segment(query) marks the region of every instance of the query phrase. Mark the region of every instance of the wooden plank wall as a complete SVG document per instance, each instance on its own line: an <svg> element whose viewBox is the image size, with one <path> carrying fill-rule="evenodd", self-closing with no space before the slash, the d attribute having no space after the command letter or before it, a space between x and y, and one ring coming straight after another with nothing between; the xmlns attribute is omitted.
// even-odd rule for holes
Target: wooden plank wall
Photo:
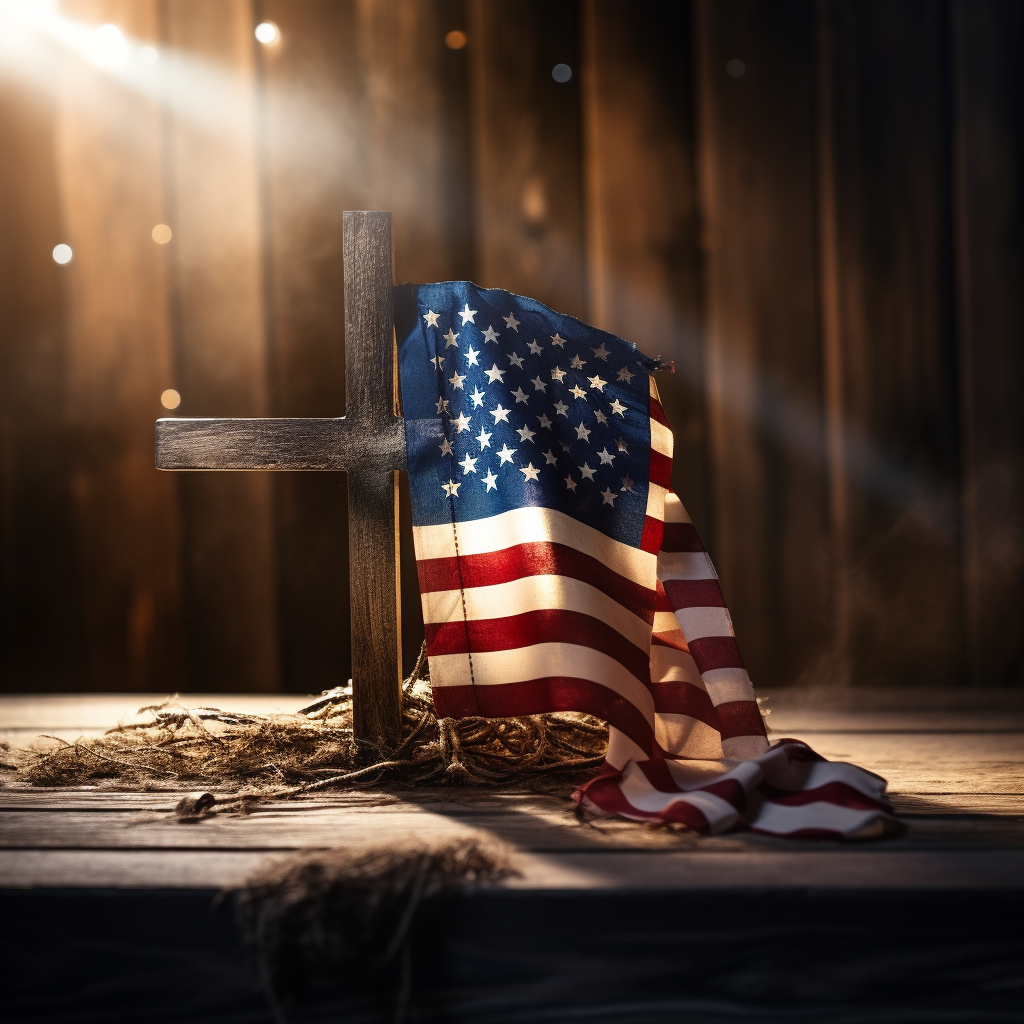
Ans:
<svg viewBox="0 0 1024 1024"><path fill-rule="evenodd" d="M1024 286L1020 191L1024 120L1015 43L1023 26L1014 0L700 0L627 4L608 0L68 0L59 13L84 25L119 24L134 44L160 45L159 88L135 87L47 43L34 58L60 74L0 74L0 149L0 187L17 201L0 205L0 585L3 688L319 690L345 681L349 662L345 482L339 474L167 476L152 471L152 425L164 387L180 390L183 414L335 415L343 408L341 213L347 208L393 209L400 279L469 278L523 292L624 335L677 364L660 386L676 431L675 485L715 557L755 682L765 685L1004 685L1024 683L1024 636L1016 624L1024 593L1024 404L1018 402ZM407 665L421 636L405 498L403 616ZM277 46L257 45L252 27L267 18L281 27ZM58 268L48 253L59 240L75 248L73 263ZM158 247L148 233L158 221L172 225L172 242ZM573 68L568 83L552 80L554 63ZM451 29L469 36L464 49L445 44Z"/></svg>

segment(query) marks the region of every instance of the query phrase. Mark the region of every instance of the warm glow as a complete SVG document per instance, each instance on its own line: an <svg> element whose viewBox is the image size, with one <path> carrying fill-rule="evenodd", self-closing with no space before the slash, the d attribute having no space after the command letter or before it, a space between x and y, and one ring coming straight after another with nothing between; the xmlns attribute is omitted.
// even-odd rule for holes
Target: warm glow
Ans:
<svg viewBox="0 0 1024 1024"><path fill-rule="evenodd" d="M102 67L115 68L123 66L127 62L129 50L128 43L122 31L118 26L111 24L106 24L95 31L87 44L86 51L89 60Z"/></svg>
<svg viewBox="0 0 1024 1024"><path fill-rule="evenodd" d="M179 393L173 389L167 389L160 395L160 400L163 407L169 410L175 409L180 405L181 397Z"/></svg>
<svg viewBox="0 0 1024 1024"><path fill-rule="evenodd" d="M145 65L153 65L157 63L159 59L159 52L155 46L143 46L139 52L139 62Z"/></svg>
<svg viewBox="0 0 1024 1024"><path fill-rule="evenodd" d="M256 26L255 32L255 36L258 41L265 45L272 45L277 43L280 39L280 32L277 26L273 22L265 21Z"/></svg>
<svg viewBox="0 0 1024 1024"><path fill-rule="evenodd" d="M726 71L729 76L735 79L741 78L745 74L746 68L744 62L738 59L730 59L726 65Z"/></svg>
<svg viewBox="0 0 1024 1024"><path fill-rule="evenodd" d="M451 30L445 36L444 40L447 47L454 50L462 49L466 46L468 39L466 33L460 30Z"/></svg>
<svg viewBox="0 0 1024 1024"><path fill-rule="evenodd" d="M166 244L172 239L172 232L169 226L161 223L156 225L152 230L151 234L154 241L159 244Z"/></svg>
<svg viewBox="0 0 1024 1024"><path fill-rule="evenodd" d="M54 261L62 265L70 262L73 254L70 246L64 243L60 243L53 248L52 253Z"/></svg>
<svg viewBox="0 0 1024 1024"><path fill-rule="evenodd" d="M572 70L570 66L563 63L559 63L554 66L551 73L554 80L559 83L565 83L569 81L572 75Z"/></svg>

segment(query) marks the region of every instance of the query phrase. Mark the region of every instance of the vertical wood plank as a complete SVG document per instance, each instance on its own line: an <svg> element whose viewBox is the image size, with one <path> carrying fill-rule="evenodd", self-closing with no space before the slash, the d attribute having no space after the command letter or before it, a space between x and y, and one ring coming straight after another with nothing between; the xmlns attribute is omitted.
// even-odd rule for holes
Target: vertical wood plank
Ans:
<svg viewBox="0 0 1024 1024"><path fill-rule="evenodd" d="M268 331L273 371L270 384L271 412L278 416L339 416L345 410L345 386L342 211L363 207L362 87L354 4L322 0L267 0L257 6L257 18L274 21L282 32L279 44L258 49L262 98L263 207ZM273 475L283 688L308 694L344 684L350 676L347 491L343 473L279 473Z"/></svg>
<svg viewBox="0 0 1024 1024"><path fill-rule="evenodd" d="M0 78L0 152L18 155L0 162L0 248L0 308L4 319L0 337L0 688L6 690L65 689L84 657L77 599L78 579L69 481L73 439L65 428L64 334L61 323L61 286L67 267L58 267L51 258L52 247L62 239L54 158L55 98L8 74ZM26 56L49 70L58 61L58 53L38 39Z"/></svg>
<svg viewBox="0 0 1024 1024"><path fill-rule="evenodd" d="M1024 239L1021 228L1024 207L1024 79L1017 50L1024 33L1024 7L1005 0L957 0L952 5L955 126L958 297L964 468L964 543L970 679L976 686L1021 685L1024 680L1024 632L1020 627L1020 610L1024 605L1024 405L1019 388L1024 377Z"/></svg>
<svg viewBox="0 0 1024 1024"><path fill-rule="evenodd" d="M814 197L813 10L800 2L768 5L738 0L697 3L699 173L707 271L707 391L715 518L713 554L753 679L758 686L790 683L816 668L829 640L828 537L824 473Z"/></svg>
<svg viewBox="0 0 1024 1024"><path fill-rule="evenodd" d="M349 472L349 558L353 683L353 729L356 737L397 742L401 725L401 587L398 575L398 473L384 469L362 469ZM346 380L346 417L370 431L386 422L394 399L397 374L392 303L394 276L391 214L379 212L345 212L344 221L345 297L345 342L350 371Z"/></svg>
<svg viewBox="0 0 1024 1024"><path fill-rule="evenodd" d="M158 107L105 71L70 55L64 62L55 154L64 235L76 254L62 278L66 315L65 412L74 444L70 486L74 507L80 613L85 644L80 670L82 686L103 690L170 688L180 685L180 593L178 517L173 482L154 471L152 455L152 422L159 409L159 393L171 383L171 340L167 324L167 286L164 255L149 233L163 219L161 173L161 119ZM156 3L121 0L77 0L64 6L63 14L91 26L114 22L129 36L148 41L157 38Z"/></svg>
<svg viewBox="0 0 1024 1024"><path fill-rule="evenodd" d="M501 3L471 0L469 31L475 160L475 217L477 276L480 283L529 295L559 311L585 318L578 42L579 31L577 6L565 0L517 0ZM573 76L568 83L556 83L550 72L560 62L573 68Z"/></svg>
<svg viewBox="0 0 1024 1024"><path fill-rule="evenodd" d="M588 0L583 7L583 110L587 216L589 322L636 342L644 352L675 361L677 373L659 376L659 391L675 436L674 484L707 544L713 545L707 475L703 356L701 338L701 272L695 170L693 51L691 5L667 1L628 6L613 0Z"/></svg>
<svg viewBox="0 0 1024 1024"><path fill-rule="evenodd" d="M166 82L172 114L167 133L170 201L167 220L175 234L170 251L174 259L177 366L182 415L256 416L268 412L267 357L264 317L256 132L253 14L250 0L163 0L164 41L177 52ZM209 690L272 690L278 688L279 668L271 492L267 474L190 474L179 479L185 523L185 551L192 687Z"/></svg>
<svg viewBox="0 0 1024 1024"><path fill-rule="evenodd" d="M920 1L894 5L836 0L821 9L834 45L830 80L835 212L835 259L846 506L842 513L851 560L846 575L851 681L861 685L955 685L963 681L963 618L959 500L959 426L952 255L947 21L944 7Z"/></svg>

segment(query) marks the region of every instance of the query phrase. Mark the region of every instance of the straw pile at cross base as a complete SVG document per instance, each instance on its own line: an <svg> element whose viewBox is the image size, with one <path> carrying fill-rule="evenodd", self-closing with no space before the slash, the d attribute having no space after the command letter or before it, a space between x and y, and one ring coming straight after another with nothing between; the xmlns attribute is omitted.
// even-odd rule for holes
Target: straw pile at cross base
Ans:
<svg viewBox="0 0 1024 1024"><path fill-rule="evenodd" d="M152 720L114 727L100 737L69 742L55 739L33 750L6 748L2 753L5 782L49 787L99 785L108 788L204 790L178 809L183 816L199 815L277 796L292 796L329 789L458 785L568 794L602 763L608 735L606 723L581 713L559 713L500 719L437 719L431 696L424 653L403 686L403 730L400 745L391 750L353 737L351 697L343 690L330 691L296 714L255 715L185 707L174 699L142 709Z"/></svg>

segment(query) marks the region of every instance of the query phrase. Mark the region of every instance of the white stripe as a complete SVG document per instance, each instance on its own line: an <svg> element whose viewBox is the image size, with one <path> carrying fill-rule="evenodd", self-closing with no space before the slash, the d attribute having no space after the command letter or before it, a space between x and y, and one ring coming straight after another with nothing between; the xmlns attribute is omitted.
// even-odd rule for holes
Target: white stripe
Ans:
<svg viewBox="0 0 1024 1024"><path fill-rule="evenodd" d="M713 794L699 791L675 794L666 794L655 789L636 765L632 764L623 771L621 789L630 805L640 811L650 813L664 812L672 804L678 801L688 803L702 812L708 821L712 831L721 831L735 823L739 818L739 813L729 802Z"/></svg>
<svg viewBox="0 0 1024 1024"><path fill-rule="evenodd" d="M653 644L650 650L650 674L652 682L657 683L661 682L684 681L701 689L705 689L700 674L692 657L689 653Z"/></svg>
<svg viewBox="0 0 1024 1024"><path fill-rule="evenodd" d="M755 697L753 687L746 669L736 668L724 668L710 670L703 674L703 681L714 705L737 701L754 701Z"/></svg>
<svg viewBox="0 0 1024 1024"><path fill-rule="evenodd" d="M665 521L675 523L690 523L691 519L681 501L673 491L666 497L665 510Z"/></svg>
<svg viewBox="0 0 1024 1024"><path fill-rule="evenodd" d="M653 631L656 634L679 634L681 638L681 631L674 612L670 611L657 611L654 616Z"/></svg>
<svg viewBox="0 0 1024 1024"><path fill-rule="evenodd" d="M673 755L690 759L715 760L723 758L723 746L718 731L699 720L686 715L657 713L655 721L655 735L662 748Z"/></svg>
<svg viewBox="0 0 1024 1024"><path fill-rule="evenodd" d="M855 765L843 762L808 762L791 760L784 746L771 753L784 755L765 759L764 768L766 778L775 787L794 792L817 788L833 782L843 783L874 799L882 799L886 786L885 780Z"/></svg>
<svg viewBox="0 0 1024 1024"><path fill-rule="evenodd" d="M798 806L781 805L770 800L764 800L746 820L751 827L762 829L782 836L803 829L816 829L836 831L842 834L853 833L879 817L881 812L873 809L857 809L847 808L830 802L820 801Z"/></svg>
<svg viewBox="0 0 1024 1024"><path fill-rule="evenodd" d="M652 418L650 419L651 437L651 449L671 458L673 454L673 438L672 431L668 427Z"/></svg>
<svg viewBox="0 0 1024 1024"><path fill-rule="evenodd" d="M675 613L688 644L696 640L709 637L733 637L734 633L731 618L727 609L723 607L696 607L680 609Z"/></svg>
<svg viewBox="0 0 1024 1024"><path fill-rule="evenodd" d="M510 650L472 654L472 675L470 671L470 655L462 654L432 656L429 660L432 687L478 684L484 686L522 682L549 676L560 676L589 680L607 687L637 707L653 726L653 697L648 688L616 660L592 648L568 643L544 643Z"/></svg>
<svg viewBox="0 0 1024 1024"><path fill-rule="evenodd" d="M550 542L567 546L597 559L617 573L649 589L654 589L657 560L655 555L616 541L556 510L537 507L525 507L477 520L457 524L459 555L466 556L493 553L526 543ZM455 557L456 552L454 527L450 524L413 527L416 556L418 560Z"/></svg>
<svg viewBox="0 0 1024 1024"><path fill-rule="evenodd" d="M723 756L731 760L744 760L755 759L763 755L768 750L768 739L762 735L751 735L749 736L734 736L721 741Z"/></svg>
<svg viewBox="0 0 1024 1024"><path fill-rule="evenodd" d="M648 754L623 732L613 726L609 726L609 739L605 758L607 765L619 771L630 761L637 761L648 760Z"/></svg>
<svg viewBox="0 0 1024 1024"><path fill-rule="evenodd" d="M658 578L664 582L674 580L696 580L719 579L710 558L706 552L677 552L671 553L662 551L658 556Z"/></svg>
<svg viewBox="0 0 1024 1024"><path fill-rule="evenodd" d="M648 374L649 386L649 395L660 404L660 397L655 379L652 375Z"/></svg>
<svg viewBox="0 0 1024 1024"><path fill-rule="evenodd" d="M666 488L652 482L648 486L648 499L646 511L647 517L661 521L663 520L664 512L664 504L666 497L669 493Z"/></svg>
<svg viewBox="0 0 1024 1024"><path fill-rule="evenodd" d="M528 577L490 586L422 594L422 602L425 625L455 621L504 618L538 610L563 610L583 613L598 619L624 636L644 652L650 644L651 628L647 622L593 586L573 578L555 575Z"/></svg>

